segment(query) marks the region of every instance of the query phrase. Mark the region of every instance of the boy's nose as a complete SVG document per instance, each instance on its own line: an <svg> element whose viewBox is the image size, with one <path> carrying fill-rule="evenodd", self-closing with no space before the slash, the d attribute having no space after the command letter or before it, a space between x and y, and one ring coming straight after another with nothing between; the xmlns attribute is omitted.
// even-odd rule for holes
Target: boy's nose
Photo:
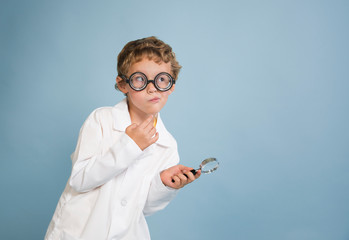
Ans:
<svg viewBox="0 0 349 240"><path fill-rule="evenodd" d="M158 90L156 89L154 84L152 83L154 82L150 82L147 86L147 91L150 92L154 92Z"/></svg>

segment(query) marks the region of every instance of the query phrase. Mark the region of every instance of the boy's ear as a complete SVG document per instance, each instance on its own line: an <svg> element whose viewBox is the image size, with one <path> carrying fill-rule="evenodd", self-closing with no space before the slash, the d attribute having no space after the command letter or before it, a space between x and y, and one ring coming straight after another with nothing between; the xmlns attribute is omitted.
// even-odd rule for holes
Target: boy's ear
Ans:
<svg viewBox="0 0 349 240"><path fill-rule="evenodd" d="M116 81L118 89L125 94L128 92L126 88L126 83L124 79L123 79L119 76L117 76Z"/></svg>

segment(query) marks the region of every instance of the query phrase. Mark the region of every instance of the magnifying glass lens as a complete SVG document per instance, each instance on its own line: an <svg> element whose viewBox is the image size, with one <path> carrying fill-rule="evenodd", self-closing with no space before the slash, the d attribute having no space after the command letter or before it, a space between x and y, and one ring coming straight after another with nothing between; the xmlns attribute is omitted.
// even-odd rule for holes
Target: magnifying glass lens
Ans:
<svg viewBox="0 0 349 240"><path fill-rule="evenodd" d="M210 158L212 159L205 160L201 165L201 169L203 173L210 173L214 171L218 168L218 163L215 158Z"/></svg>

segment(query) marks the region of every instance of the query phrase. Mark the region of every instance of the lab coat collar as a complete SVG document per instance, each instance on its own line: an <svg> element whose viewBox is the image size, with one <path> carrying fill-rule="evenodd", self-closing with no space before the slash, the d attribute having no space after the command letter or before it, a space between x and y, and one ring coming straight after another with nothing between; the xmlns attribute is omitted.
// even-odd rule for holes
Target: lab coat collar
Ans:
<svg viewBox="0 0 349 240"><path fill-rule="evenodd" d="M128 110L127 98L125 98L120 102L114 106L113 111L113 115L114 123L113 128L114 130L119 131L125 132L126 128L130 125L131 125L131 121L130 116ZM170 134L165 127L160 117L160 113L158 113L158 115L156 129L159 134L159 138L157 142L155 143L166 147L170 147L172 143L172 139Z"/></svg>

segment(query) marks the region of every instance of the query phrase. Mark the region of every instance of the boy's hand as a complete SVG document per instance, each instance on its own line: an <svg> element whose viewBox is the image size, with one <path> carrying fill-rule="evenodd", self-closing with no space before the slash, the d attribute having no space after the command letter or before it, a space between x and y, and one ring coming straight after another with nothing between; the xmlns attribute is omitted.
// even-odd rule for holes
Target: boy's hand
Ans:
<svg viewBox="0 0 349 240"><path fill-rule="evenodd" d="M159 135L156 131L156 129L153 125L154 119L153 121L154 116L149 116L145 121L138 125L138 124L134 123L127 127L125 132L129 137L133 139L135 143L139 146L141 150L143 150L151 145L157 141L159 137Z"/></svg>
<svg viewBox="0 0 349 240"><path fill-rule="evenodd" d="M194 169L192 168L181 165L176 165L165 170L160 173L160 176L163 183L165 185L172 188L177 189L181 188L190 183L199 178L201 174L201 170L197 171L198 172L194 175L190 170Z"/></svg>

